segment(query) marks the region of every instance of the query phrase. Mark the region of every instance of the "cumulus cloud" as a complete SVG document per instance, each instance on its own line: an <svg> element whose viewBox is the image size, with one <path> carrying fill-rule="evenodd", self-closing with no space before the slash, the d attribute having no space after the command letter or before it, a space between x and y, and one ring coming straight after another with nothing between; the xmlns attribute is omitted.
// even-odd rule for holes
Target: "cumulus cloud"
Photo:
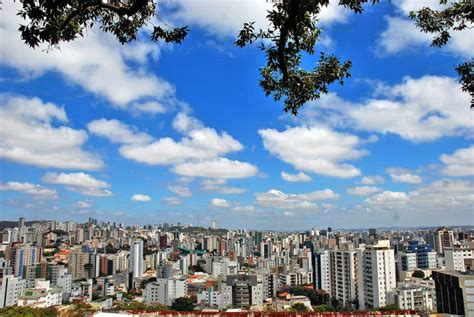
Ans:
<svg viewBox="0 0 474 317"><path fill-rule="evenodd" d="M57 193L54 189L49 189L43 186L26 182L8 182L6 183L0 184L0 191L14 191L27 194L33 195L38 198L46 198L57 199Z"/></svg>
<svg viewBox="0 0 474 317"><path fill-rule="evenodd" d="M360 182L365 185L375 185L384 183L385 179L381 176L375 175L371 175L367 176L364 176L361 180Z"/></svg>
<svg viewBox="0 0 474 317"><path fill-rule="evenodd" d="M284 180L288 182L308 182L312 181L312 177L302 172L295 174L285 173L287 172L282 171L280 174L283 180Z"/></svg>
<svg viewBox="0 0 474 317"><path fill-rule="evenodd" d="M315 202L315 201L322 200L326 200L337 199L341 196L329 189L307 193L299 194L288 194L275 189L271 189L266 192L262 193L256 193L256 202L263 206L275 208L286 209L314 209L319 208Z"/></svg>
<svg viewBox="0 0 474 317"><path fill-rule="evenodd" d="M324 123L334 127L348 127L355 130L381 133L386 134L396 134L407 140L418 142L432 141L447 136L474 136L474 112L469 110L470 97L468 93L462 91L456 78L427 75L419 78L405 77L401 83L391 86L386 85L377 88L378 97L368 99L358 103L352 103L339 97L335 93L323 97L318 101L308 104L308 108L302 111L300 119L304 122L312 122L324 119ZM318 117L322 113L326 114Z"/></svg>
<svg viewBox="0 0 474 317"><path fill-rule="evenodd" d="M174 103L175 89L171 84L151 73L146 71L146 62L150 57L156 59L159 54L159 46L154 43L146 43L139 40L132 44L122 46L112 35L90 29L85 35L71 42L61 44L61 49L53 49L46 52L42 49L32 49L23 43L18 32L18 25L25 22L16 14L21 4L17 2L3 3L2 18L0 22L0 38L9 45L0 45L0 65L11 67L21 73L30 76L39 76L49 72L55 72L61 75L68 81L81 87L88 92L105 99L116 108L133 111L142 111L150 113L160 113L164 111L163 104L168 105ZM129 66L129 62L139 63L141 67L133 68Z"/></svg>
<svg viewBox="0 0 474 317"><path fill-rule="evenodd" d="M385 191L381 193L366 199L366 203L373 205L383 205L390 206L390 204L404 204L409 200L409 196L404 192Z"/></svg>
<svg viewBox="0 0 474 317"><path fill-rule="evenodd" d="M147 195L141 194L134 194L131 198L132 201L145 202L151 201L151 197Z"/></svg>
<svg viewBox="0 0 474 317"><path fill-rule="evenodd" d="M393 2L398 9L399 15L397 16L386 17L387 27L381 34L378 43L379 49L379 53L388 55L410 50L419 49L423 47L429 47L435 35L422 32L415 24L412 20L408 19L409 11L416 11L424 7L429 7L435 10L444 10L449 5L443 5L436 1L424 1L398 0ZM470 57L472 54L472 47L474 47L474 30L470 28L460 31L452 31L450 41L443 49L452 54L463 57Z"/></svg>
<svg viewBox="0 0 474 317"><path fill-rule="evenodd" d="M205 179L200 182L201 186L201 190L202 189L206 191L213 191L222 194L240 194L246 192L247 190L246 188L230 186L226 186L227 180L225 179Z"/></svg>
<svg viewBox="0 0 474 317"><path fill-rule="evenodd" d="M361 196L365 196L373 194L381 191L381 188L380 188L373 186L354 186L356 187L351 187L347 189L347 192L352 195Z"/></svg>
<svg viewBox="0 0 474 317"><path fill-rule="evenodd" d="M230 160L226 158L216 158L216 159L193 162L189 162L178 165L172 168L173 172L182 176L195 177L215 178L222 179L234 179L251 177L257 175L258 171L257 167L248 163L235 160Z"/></svg>
<svg viewBox="0 0 474 317"><path fill-rule="evenodd" d="M440 159L445 165L441 172L445 175L452 176L474 176L474 144L469 147L456 150L452 155L445 154L441 155Z"/></svg>
<svg viewBox="0 0 474 317"><path fill-rule="evenodd" d="M146 133L138 132L134 131L131 127L115 119L109 120L103 118L101 119L95 120L88 123L87 127L90 133L109 139L112 143L125 144L147 143L152 141L152 137Z"/></svg>
<svg viewBox="0 0 474 317"><path fill-rule="evenodd" d="M420 176L411 173L408 169L400 168L389 168L388 170L387 168L387 173L391 176L392 180L392 182L397 183L419 184L422 180Z"/></svg>
<svg viewBox="0 0 474 317"><path fill-rule="evenodd" d="M171 185L167 187L170 191L176 194L181 197L188 197L192 196L192 193L188 186L175 185Z"/></svg>
<svg viewBox="0 0 474 317"><path fill-rule="evenodd" d="M365 204L376 211L384 212L385 211L394 211L402 213L410 212L437 213L444 213L448 210L456 210L456 212L463 212L472 213L472 208L474 204L474 195L472 191L473 186L472 182L466 181L445 179L436 181L428 185L421 186L414 190L407 193L403 192L384 191L365 200Z"/></svg>
<svg viewBox="0 0 474 317"><path fill-rule="evenodd" d="M211 199L211 207L225 208L229 208L231 205L227 200L218 198L215 198Z"/></svg>
<svg viewBox="0 0 474 317"><path fill-rule="evenodd" d="M255 27L258 31L259 27L265 29L268 27L267 12L273 5L272 1L261 0L225 1L218 1L214 0L206 1L196 1L178 0L165 3L172 11L171 18L177 24L189 24L199 26L214 35L221 37L228 36L235 37L242 28L244 23L255 21ZM339 5L337 0L331 0L329 7L324 7L318 17L322 25L327 26L333 23L342 23L346 21L351 12Z"/></svg>
<svg viewBox="0 0 474 317"><path fill-rule="evenodd" d="M57 126L56 122L64 125L68 120L66 113L63 108L51 103L45 103L38 98L29 98L21 96L0 95L0 116L2 120L2 126L0 130L0 158L18 163L42 167L51 167L65 169L73 169L94 170L102 168L104 164L98 156L81 148L88 138L87 133L83 130L76 130L63 125Z"/></svg>
<svg viewBox="0 0 474 317"><path fill-rule="evenodd" d="M136 144L122 146L119 150L122 155L126 158L151 165L163 165L178 164L190 160L209 159L232 152L243 150L242 144L224 132L220 134L211 128L202 128L204 129L190 131L188 137L185 137L178 142L168 137L162 138L146 145Z"/></svg>
<svg viewBox="0 0 474 317"><path fill-rule="evenodd" d="M190 116L185 112L181 112L177 114L173 120L172 124L173 128L179 132L183 133L187 133L193 130L198 130L203 128L204 126L202 122L195 118Z"/></svg>
<svg viewBox="0 0 474 317"><path fill-rule="evenodd" d="M353 160L358 159L365 155L366 151L359 149L361 141L356 135L341 133L322 127L301 127L290 128L281 132L274 129L263 129L258 131L263 140L264 146L268 151L282 160L292 165L298 170L307 171L323 175L344 178L349 178L357 176L361 174L360 170L352 165L343 162L349 160Z"/></svg>
<svg viewBox="0 0 474 317"><path fill-rule="evenodd" d="M77 192L83 195L102 197L108 196L112 196L112 192L108 189L111 185L104 181L97 179L90 175L82 172L78 173L46 173L42 179L44 182L61 185L64 185L66 189L72 191Z"/></svg>

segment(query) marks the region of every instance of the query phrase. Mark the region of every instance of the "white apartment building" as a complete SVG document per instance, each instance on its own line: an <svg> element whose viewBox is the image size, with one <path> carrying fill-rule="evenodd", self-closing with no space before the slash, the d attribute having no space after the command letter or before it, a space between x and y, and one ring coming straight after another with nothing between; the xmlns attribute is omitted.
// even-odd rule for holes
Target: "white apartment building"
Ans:
<svg viewBox="0 0 474 317"><path fill-rule="evenodd" d="M232 287L224 287L222 292L216 291L211 288L206 291L197 294L197 303L200 304L206 305L210 307L216 307L220 309L224 309L232 306Z"/></svg>
<svg viewBox="0 0 474 317"><path fill-rule="evenodd" d="M331 270L330 255L330 251L326 250L315 254L315 258L316 276L314 277L316 280L316 287L322 289L331 294Z"/></svg>
<svg viewBox="0 0 474 317"><path fill-rule="evenodd" d="M0 308L12 306L16 305L18 302L18 298L23 291L26 287L26 281L18 277L11 275L7 275L3 277L1 288L0 297Z"/></svg>
<svg viewBox="0 0 474 317"><path fill-rule="evenodd" d="M454 271L466 271L464 260L473 258L473 250L471 249L460 246L456 246L447 248L449 247L444 248L444 252L445 264L447 270Z"/></svg>
<svg viewBox="0 0 474 317"><path fill-rule="evenodd" d="M337 299L343 306L350 307L353 301L358 299L358 267L357 252L353 250L338 250L330 252L331 270L331 295Z"/></svg>
<svg viewBox="0 0 474 317"><path fill-rule="evenodd" d="M172 279L158 278L156 282L148 283L145 288L144 297L144 302L148 304L161 304L171 306L177 298L183 297L187 296L188 292L187 287L187 281L183 279Z"/></svg>
<svg viewBox="0 0 474 317"><path fill-rule="evenodd" d="M132 242L130 246L129 271L133 273L133 278L137 278L141 277L144 271L143 247L143 240L139 239L137 240Z"/></svg>
<svg viewBox="0 0 474 317"><path fill-rule="evenodd" d="M390 248L390 242L387 240L381 240L375 245L370 245L358 250L358 281L359 307L362 309L382 307L392 303L393 299L392 293L392 289L396 287L396 278L395 265L394 250Z"/></svg>
<svg viewBox="0 0 474 317"><path fill-rule="evenodd" d="M413 285L406 283L399 283L397 287L393 290L395 303L400 309L409 310L414 310L430 312L435 308L432 290L428 288Z"/></svg>
<svg viewBox="0 0 474 317"><path fill-rule="evenodd" d="M44 280L36 280L35 289L26 289L22 295L18 296L18 306L26 306L38 308L43 308L60 305L62 304L62 293L60 288L50 288L50 281Z"/></svg>

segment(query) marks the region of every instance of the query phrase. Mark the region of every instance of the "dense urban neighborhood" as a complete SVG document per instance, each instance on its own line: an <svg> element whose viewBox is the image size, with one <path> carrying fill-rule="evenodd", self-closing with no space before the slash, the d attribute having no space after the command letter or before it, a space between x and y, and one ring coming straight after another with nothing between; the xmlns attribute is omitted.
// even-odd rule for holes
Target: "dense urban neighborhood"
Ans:
<svg viewBox="0 0 474 317"><path fill-rule="evenodd" d="M1 237L0 264L1 291L0 296L0 313L11 314L46 309L53 315L98 314L135 312L168 314L172 311L219 312L236 313L277 312L373 312L396 311L400 314L443 313L457 315L474 315L472 296L474 288L473 258L474 232L472 227L400 229L377 229L342 231L329 228L295 232L236 230L220 229L215 221L207 228L177 223L126 227L119 223L104 222L91 218L85 223L46 221L27 222L21 217L17 223L5 222Z"/></svg>

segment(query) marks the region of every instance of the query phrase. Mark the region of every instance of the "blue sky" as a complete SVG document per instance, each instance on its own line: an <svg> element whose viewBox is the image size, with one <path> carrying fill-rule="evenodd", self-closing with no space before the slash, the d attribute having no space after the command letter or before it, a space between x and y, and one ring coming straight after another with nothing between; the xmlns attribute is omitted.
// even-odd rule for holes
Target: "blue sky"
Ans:
<svg viewBox="0 0 474 317"><path fill-rule="evenodd" d="M321 13L320 22L324 31L319 49L353 61L352 76L343 86L332 85L330 94L303 107L297 118L284 113L282 104L264 96L258 84L258 70L265 62L263 54L255 46L241 49L232 45L243 22L256 21L257 26L265 27L265 13L270 4L261 0L219 1L187 1L168 2L159 9L166 21L174 25L189 25L191 32L182 45L164 45L148 42L145 29L137 42L121 47L111 36L90 29L85 37L46 52L42 49L32 50L23 44L16 29L21 21L15 15L17 3L5 3L0 22L0 209L4 221L24 216L28 219L50 219L83 221L89 217L133 224L176 222L209 225L214 219L220 226L234 228L294 229L330 226L340 228L473 224L474 197L473 192L474 159L473 134L474 112L469 110L470 97L459 88L453 66L472 56L474 45L473 29L455 33L447 47L440 49L429 48L431 36L419 32L407 18L408 12L423 5L435 6L433 1L399 0L368 7L360 16L332 4ZM304 66L310 68L315 59L310 56L304 58Z"/></svg>

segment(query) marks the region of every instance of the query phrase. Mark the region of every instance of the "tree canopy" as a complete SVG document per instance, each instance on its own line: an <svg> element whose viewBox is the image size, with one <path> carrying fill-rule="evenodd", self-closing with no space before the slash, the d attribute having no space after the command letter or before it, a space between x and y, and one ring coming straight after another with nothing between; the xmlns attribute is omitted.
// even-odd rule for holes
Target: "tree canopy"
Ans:
<svg viewBox="0 0 474 317"><path fill-rule="evenodd" d="M329 0L281 0L275 2L267 17L270 27L266 30L256 30L252 21L245 23L234 44L241 47L257 42L265 54L267 62L260 70L260 85L267 96L272 96L275 101L283 100L284 110L296 115L301 106L309 101L318 99L329 91L329 85L335 82L342 84L350 75L351 61L342 61L337 56L315 49L320 37L321 29L318 25L318 16L322 8L329 5ZM22 7L18 13L26 22L19 27L23 41L28 45L35 48L44 43L54 47L83 35L86 29L96 27L105 32L113 34L122 44L136 40L140 29L147 27L151 29L150 36L151 41L163 41L169 43L181 43L189 32L188 26L175 27L163 22L157 10L157 2L153 0L131 0L127 1L113 0L63 0L59 1L41 0L21 0ZM438 48L445 45L449 42L451 32L459 31L472 26L474 18L474 7L470 1L456 1L440 12L426 7L410 14L416 25L424 32L436 34L431 45ZM474 59L470 58L456 67L462 89L472 95L471 108L474 107ZM381 0L339 0L339 4L357 13L362 13L364 4L376 4ZM319 51L319 56L313 69L303 69L301 63L303 54L313 55ZM440 0L440 4L446 4L448 0Z"/></svg>

